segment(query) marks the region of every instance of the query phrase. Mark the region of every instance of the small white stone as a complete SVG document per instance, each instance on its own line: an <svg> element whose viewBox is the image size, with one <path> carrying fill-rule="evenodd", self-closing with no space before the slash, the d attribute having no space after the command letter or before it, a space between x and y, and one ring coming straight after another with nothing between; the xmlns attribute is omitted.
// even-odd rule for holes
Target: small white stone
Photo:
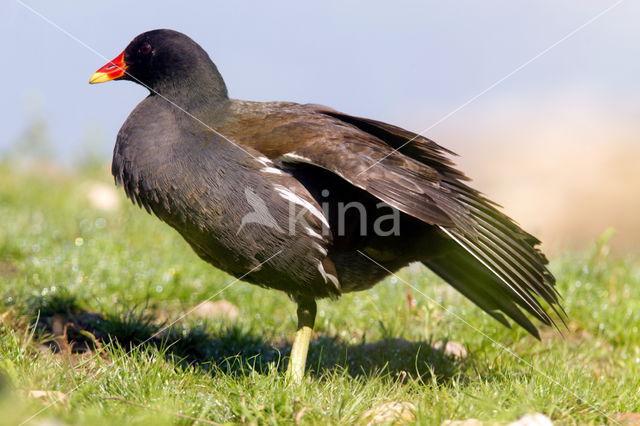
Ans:
<svg viewBox="0 0 640 426"><path fill-rule="evenodd" d="M432 345L433 349L438 350L442 350L445 355L460 359L466 358L468 356L468 352L464 345L458 342L453 341L449 341L445 343L440 341Z"/></svg>
<svg viewBox="0 0 640 426"><path fill-rule="evenodd" d="M545 415L540 413L536 413L532 414L527 414L522 417L518 420L514 422L508 424L508 426L553 426L553 423L551 419Z"/></svg>
<svg viewBox="0 0 640 426"><path fill-rule="evenodd" d="M59 391L51 390L30 390L27 394L29 398L40 399L45 400L51 403L63 402L67 402L68 398L67 394Z"/></svg>
<svg viewBox="0 0 640 426"><path fill-rule="evenodd" d="M462 420L445 420L442 424L442 426L482 426L482 422L477 419L471 418L470 419Z"/></svg>
<svg viewBox="0 0 640 426"><path fill-rule="evenodd" d="M240 309L227 300L219 300L214 302L210 301L205 301L196 306L191 312L195 315L202 318L225 318L234 319L238 317L240 313Z"/></svg>
<svg viewBox="0 0 640 426"><path fill-rule="evenodd" d="M407 401L405 402L389 402L373 408L367 411L363 414L362 418L367 421L366 425L368 426L382 424L391 424L398 425L416 421L415 414L416 408L413 403Z"/></svg>
<svg viewBox="0 0 640 426"><path fill-rule="evenodd" d="M121 200L116 190L110 185L97 182L90 185L87 191L87 197L90 204L94 209L105 211L115 211L119 209L121 202Z"/></svg>

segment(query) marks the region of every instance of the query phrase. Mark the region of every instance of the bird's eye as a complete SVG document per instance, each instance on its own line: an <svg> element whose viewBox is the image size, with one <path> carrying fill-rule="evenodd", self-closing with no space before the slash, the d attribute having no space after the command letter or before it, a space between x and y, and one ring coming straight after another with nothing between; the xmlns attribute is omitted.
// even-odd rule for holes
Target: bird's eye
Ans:
<svg viewBox="0 0 640 426"><path fill-rule="evenodd" d="M152 46L147 42L146 42L142 44L139 49L139 53L143 55L147 55L151 53L152 51Z"/></svg>

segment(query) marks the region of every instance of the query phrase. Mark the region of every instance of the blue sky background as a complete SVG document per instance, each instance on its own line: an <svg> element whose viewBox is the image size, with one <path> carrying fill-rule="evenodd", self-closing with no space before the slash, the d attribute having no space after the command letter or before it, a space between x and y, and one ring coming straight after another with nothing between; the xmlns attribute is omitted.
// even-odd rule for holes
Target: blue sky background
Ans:
<svg viewBox="0 0 640 426"><path fill-rule="evenodd" d="M615 226L632 247L640 236L640 172L640 34L640 1L626 0L454 114L454 110L609 7L617 1L486 0L426 1L268 1L202 1L182 2L138 1L22 0L31 7L103 55L98 56L14 0L3 0L0 5L1 68L0 155L11 147L38 113L46 119L54 158L65 160L82 157L91 138L91 148L109 159L117 131L131 110L146 94L146 90L127 81L91 86L86 81L97 68L120 53L136 34L154 28L172 28L188 34L208 51L224 76L232 97L256 100L283 100L325 104L349 113L383 120L417 131L430 128L426 135L461 154L460 164L475 180L477 186L508 207L507 211L547 241L579 236L589 242L608 226Z"/></svg>
<svg viewBox="0 0 640 426"><path fill-rule="evenodd" d="M233 97L261 100L286 100L321 103L349 112L389 121L421 131L610 5L612 1L454 1L446 2L404 1L243 2L75 1L24 0L30 6L111 60L134 36L145 30L164 27L183 31L204 46L223 73ZM103 151L107 153L119 127L134 105L145 95L145 90L125 82L89 87L86 79L106 61L53 27L14 0L5 0L0 7L0 34L3 46L1 122L3 129L0 148L5 148L21 133L34 106L40 108L48 120L57 152L65 154L82 149L81 143L90 128L98 128L105 137ZM432 130L431 135L447 135L446 129L465 124L459 121L472 113L480 114L495 99L505 96L522 100L572 88L626 114L637 112L640 105L640 2L627 0L465 108L465 114L456 114Z"/></svg>

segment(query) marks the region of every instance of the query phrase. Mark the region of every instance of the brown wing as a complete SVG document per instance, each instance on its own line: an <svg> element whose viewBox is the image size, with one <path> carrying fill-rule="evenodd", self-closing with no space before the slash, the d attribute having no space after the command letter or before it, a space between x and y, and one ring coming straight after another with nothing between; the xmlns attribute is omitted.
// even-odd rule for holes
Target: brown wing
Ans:
<svg viewBox="0 0 640 426"><path fill-rule="evenodd" d="M498 210L499 206L465 183L470 180L465 174L456 169L450 157L455 154L431 140L420 135L389 124L374 120L347 115L322 106L313 106L317 111L338 119L382 140L397 152L414 159L436 170L440 178L441 186L454 194L457 201L464 205L472 219L474 233L469 234L458 228L442 229L456 244L470 255L496 278L498 278L518 303L545 323L554 323L535 297L540 297L551 306L558 317L563 321L566 314L558 304L558 295L555 286L555 279L546 266L548 261L538 247L540 241L522 229L510 218ZM454 275L455 263L446 271L440 275ZM463 256L450 248L449 252L451 256ZM437 269L442 271L444 265L440 264ZM431 268L436 269L431 261Z"/></svg>
<svg viewBox="0 0 640 426"><path fill-rule="evenodd" d="M240 102L233 121L218 129L228 136L256 149L271 159L286 162L305 162L327 169L340 176L355 186L367 191L376 197L401 211L431 224L459 228L468 233L473 233L473 224L467 208L456 199L455 193L443 185L440 174L435 168L393 150L381 139L326 114L319 113L314 107L294 104L261 104Z"/></svg>
<svg viewBox="0 0 640 426"><path fill-rule="evenodd" d="M461 275L453 273L456 263L442 262L437 272L461 291L486 310L491 310L494 305L502 310L500 298L512 300L547 325L555 323L538 299L548 303L561 319L563 312L557 307L558 299L553 277L546 267L547 260L536 247L539 242L497 209L496 205L465 183L469 179L455 168L450 158L452 153L428 139L395 126L373 120L351 116L318 105L242 104L233 116L242 118L227 130L243 128L238 137L274 160L285 162L305 162L327 169L399 210L440 228L448 250L456 250L455 256L463 258L470 269L486 271L482 280L473 280L474 274ZM535 328L524 317L504 312L535 335ZM482 301L493 301L493 306Z"/></svg>

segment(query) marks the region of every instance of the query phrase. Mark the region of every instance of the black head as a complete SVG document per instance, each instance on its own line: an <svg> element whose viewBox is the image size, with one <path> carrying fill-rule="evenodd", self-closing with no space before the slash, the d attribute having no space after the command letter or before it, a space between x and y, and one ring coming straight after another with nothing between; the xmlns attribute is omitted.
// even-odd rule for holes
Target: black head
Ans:
<svg viewBox="0 0 640 426"><path fill-rule="evenodd" d="M182 92L192 90L200 92L207 92L209 96L227 97L227 91L223 80L216 67L202 47L186 35L176 31L164 29L159 29L143 33L134 38L120 55L95 73L90 80L92 84L115 80L129 80L140 84L155 92L168 96L177 91Z"/></svg>

